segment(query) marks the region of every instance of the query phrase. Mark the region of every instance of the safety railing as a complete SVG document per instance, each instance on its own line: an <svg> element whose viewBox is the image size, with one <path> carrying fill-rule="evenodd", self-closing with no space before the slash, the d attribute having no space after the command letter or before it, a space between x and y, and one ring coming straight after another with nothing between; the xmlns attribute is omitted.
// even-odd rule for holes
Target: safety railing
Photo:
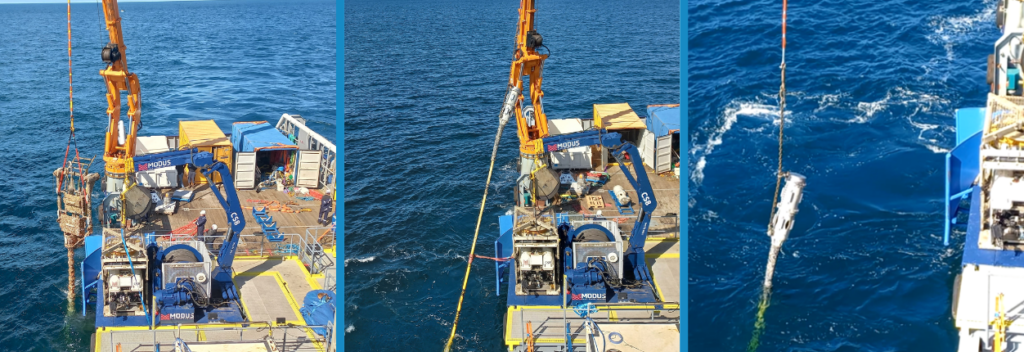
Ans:
<svg viewBox="0 0 1024 352"><path fill-rule="evenodd" d="M572 307L564 309L533 309L529 307L519 307L510 309L505 321L505 341L507 345L525 346L531 339L534 345L557 346L566 346L570 343L577 346L586 343L588 320L599 327L623 323L638 324L651 323L674 324L679 323L679 305L675 303L638 304L596 304L589 307Z"/></svg>
<svg viewBox="0 0 1024 352"><path fill-rule="evenodd" d="M652 221L648 233L650 238L668 238L679 237L680 216L677 214L669 214L667 215L655 215L651 217ZM565 220L571 222L585 220L610 220L620 224L631 223L636 220L636 215L628 215L610 214L604 211L602 215L590 214L570 214L562 216ZM624 236L628 236L628 233L623 233Z"/></svg>
<svg viewBox="0 0 1024 352"><path fill-rule="evenodd" d="M1021 128L1024 127L1024 98L1011 96L1000 96L989 93L988 100L988 116L983 128L983 143L990 143L1007 136Z"/></svg>
<svg viewBox="0 0 1024 352"><path fill-rule="evenodd" d="M324 276L321 280L321 287L327 290L336 291L336 270L327 270L324 272Z"/></svg>
<svg viewBox="0 0 1024 352"><path fill-rule="evenodd" d="M324 232L327 228L315 228L307 230L307 234L283 233L283 240L279 242L269 242L263 234L243 234L239 240L239 244L235 251L235 256L253 256L264 257L287 256L299 256L304 243L308 243L302 236L307 236L309 231L317 231ZM207 231L207 235L188 237L205 243L209 252L215 255L219 255L220 247L226 236L221 234L210 235ZM149 233L146 239L147 244L157 241L162 243L181 240L180 236L168 234L161 234ZM325 241L320 250L333 248L333 241ZM310 243L316 243L314 239Z"/></svg>
<svg viewBox="0 0 1024 352"><path fill-rule="evenodd" d="M300 243L299 258L302 263L306 266L311 274L322 274L327 269L334 266L334 261L324 253L323 247L318 239L318 234L329 229L321 228L312 228L306 230L305 235L299 238Z"/></svg>
<svg viewBox="0 0 1024 352"><path fill-rule="evenodd" d="M262 322L254 322L246 324L226 325L180 325L167 329L143 330L122 330L98 331L96 337L99 348L96 352L141 351L174 350L175 340L180 339L187 344L192 343L205 346L216 345L223 346L224 350L238 349L254 345L273 343L278 351L317 352L334 351L333 340L334 324L324 326L288 325L278 325Z"/></svg>

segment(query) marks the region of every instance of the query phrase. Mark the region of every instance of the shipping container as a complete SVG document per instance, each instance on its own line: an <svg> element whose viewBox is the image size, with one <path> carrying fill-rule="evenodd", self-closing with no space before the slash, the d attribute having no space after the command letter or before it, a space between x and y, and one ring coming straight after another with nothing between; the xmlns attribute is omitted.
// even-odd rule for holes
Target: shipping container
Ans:
<svg viewBox="0 0 1024 352"><path fill-rule="evenodd" d="M180 121L179 126L179 150L193 148L213 154L215 160L222 162L229 167L229 171L233 170L232 155L232 145L230 140L216 124L213 120L204 120L200 121ZM202 184L206 183L205 177L200 173L195 178L196 182ZM219 175L214 175L214 183L221 183L222 181ZM186 169L186 177L190 171Z"/></svg>
<svg viewBox="0 0 1024 352"><path fill-rule="evenodd" d="M638 146L641 144L641 139L643 132L646 128L644 122L634 111L628 103L620 103L616 104L594 104L594 125L598 128L619 133L623 140ZM602 157L595 159L611 162L616 162L608 153L606 149L602 148L600 150Z"/></svg>
<svg viewBox="0 0 1024 352"><path fill-rule="evenodd" d="M645 120L646 130L641 141L640 148L644 164L650 167L659 174L672 171L675 163L679 160L680 105L676 104L670 105L648 105L647 110L648 116Z"/></svg>
<svg viewBox="0 0 1024 352"><path fill-rule="evenodd" d="M298 145L291 141L279 130L265 121L255 122L237 122L233 124L230 139L235 152L238 153L235 176L237 189L250 189L256 187L261 179L279 167L283 169L284 173L294 180L296 160L299 149Z"/></svg>
<svg viewBox="0 0 1024 352"><path fill-rule="evenodd" d="M305 125L306 120L299 115L282 114L276 126L279 131L286 135L288 139L296 143L300 149L295 174L295 185L310 188L318 188L325 186L333 189L336 157L336 149L334 144Z"/></svg>

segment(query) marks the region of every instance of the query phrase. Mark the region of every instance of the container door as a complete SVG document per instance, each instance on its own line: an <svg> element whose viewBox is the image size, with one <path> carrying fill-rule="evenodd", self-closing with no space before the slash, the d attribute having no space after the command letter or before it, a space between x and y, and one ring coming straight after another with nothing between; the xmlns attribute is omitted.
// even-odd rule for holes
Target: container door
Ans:
<svg viewBox="0 0 1024 352"><path fill-rule="evenodd" d="M236 156L235 173L234 171L236 189L254 189L256 186L256 179L257 175L256 166L256 152L238 152Z"/></svg>
<svg viewBox="0 0 1024 352"><path fill-rule="evenodd" d="M642 134L641 142L639 146L639 149L643 163L653 169L656 169L655 164L655 140L654 133L648 130L644 130Z"/></svg>
<svg viewBox="0 0 1024 352"><path fill-rule="evenodd" d="M295 178L295 185L300 187L315 188L319 187L319 181L320 161L322 152L318 150L314 151L310 150L303 150L298 152L297 158Z"/></svg>
<svg viewBox="0 0 1024 352"><path fill-rule="evenodd" d="M672 147L673 133L657 138L656 145L656 163L655 170L658 174L671 171L672 167L671 163L672 159Z"/></svg>
<svg viewBox="0 0 1024 352"><path fill-rule="evenodd" d="M218 146L212 148L212 153L214 156L214 160L224 163L228 168L229 172L232 171L232 163L231 156L232 150L230 146ZM223 182L219 175L213 175L214 182L219 183Z"/></svg>

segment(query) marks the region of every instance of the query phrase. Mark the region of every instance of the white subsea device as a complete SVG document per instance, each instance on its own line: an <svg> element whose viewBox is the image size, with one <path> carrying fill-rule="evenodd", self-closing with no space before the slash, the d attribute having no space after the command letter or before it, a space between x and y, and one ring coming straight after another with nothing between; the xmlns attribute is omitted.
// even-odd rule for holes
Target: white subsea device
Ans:
<svg viewBox="0 0 1024 352"><path fill-rule="evenodd" d="M802 198L802 191L806 184L806 178L799 174L790 172L786 178L785 184L780 194L776 212L770 223L768 234L772 239L772 246L780 246L788 237L789 233L792 229L795 217L798 211L798 206Z"/></svg>

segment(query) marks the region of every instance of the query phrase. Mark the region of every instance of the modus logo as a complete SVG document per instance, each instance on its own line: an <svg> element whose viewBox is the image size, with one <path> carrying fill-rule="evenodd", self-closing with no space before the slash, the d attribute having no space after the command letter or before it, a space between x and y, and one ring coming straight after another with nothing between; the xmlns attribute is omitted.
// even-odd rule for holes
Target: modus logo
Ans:
<svg viewBox="0 0 1024 352"><path fill-rule="evenodd" d="M167 314L160 314L160 320L194 320L194 316L193 313L169 313Z"/></svg>
<svg viewBox="0 0 1024 352"><path fill-rule="evenodd" d="M142 164L139 168L140 171L146 171L146 170L159 168L172 166L171 161L167 160L161 160L163 161L159 161L148 163Z"/></svg>
<svg viewBox="0 0 1024 352"><path fill-rule="evenodd" d="M576 141L571 141L560 143L555 144L551 144L547 146L547 151L550 152L567 149L579 146L581 142L578 140L574 140Z"/></svg>
<svg viewBox="0 0 1024 352"><path fill-rule="evenodd" d="M602 301L606 300L605 294L601 293L583 293L581 294L571 294L571 298L575 301L588 300Z"/></svg>

